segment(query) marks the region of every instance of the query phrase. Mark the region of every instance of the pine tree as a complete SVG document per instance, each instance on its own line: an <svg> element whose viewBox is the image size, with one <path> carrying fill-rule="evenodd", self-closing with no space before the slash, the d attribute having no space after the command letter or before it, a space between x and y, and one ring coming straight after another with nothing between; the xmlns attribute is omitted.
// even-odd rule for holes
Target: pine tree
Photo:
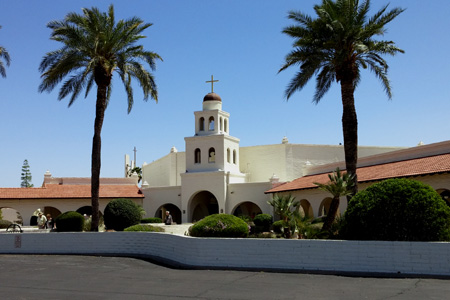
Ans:
<svg viewBox="0 0 450 300"><path fill-rule="evenodd" d="M25 187L25 188L34 186L31 182L32 178L29 165L27 159L25 159L23 163L21 177L22 182L21 183L21 187Z"/></svg>

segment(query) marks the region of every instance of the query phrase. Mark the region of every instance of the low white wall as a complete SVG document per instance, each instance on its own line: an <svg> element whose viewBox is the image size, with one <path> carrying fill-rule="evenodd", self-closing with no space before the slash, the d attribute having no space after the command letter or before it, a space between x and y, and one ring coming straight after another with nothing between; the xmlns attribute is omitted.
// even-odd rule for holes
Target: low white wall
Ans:
<svg viewBox="0 0 450 300"><path fill-rule="evenodd" d="M450 277L450 243L351 241L300 240L260 239L231 239L197 238L159 233L129 232L109 232L105 233L47 233L0 234L0 254L61 254L84 255L101 255L146 257L177 266L197 268L243 269L306 272L329 273L377 274L389 274L389 276L417 276Z"/></svg>

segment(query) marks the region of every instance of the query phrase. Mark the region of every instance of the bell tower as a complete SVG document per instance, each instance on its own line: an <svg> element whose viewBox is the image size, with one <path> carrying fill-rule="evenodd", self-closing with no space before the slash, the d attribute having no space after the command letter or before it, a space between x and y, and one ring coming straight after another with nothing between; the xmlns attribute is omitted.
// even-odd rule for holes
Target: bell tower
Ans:
<svg viewBox="0 0 450 300"><path fill-rule="evenodd" d="M213 91L214 82L218 82L211 75L211 81L205 81L211 84L211 92L204 96L202 110L194 112L195 118L195 132L194 137L185 137L186 149L186 172L207 172L222 171L241 175L239 168L239 139L235 137L230 136L230 114L222 110L222 100L220 96Z"/></svg>

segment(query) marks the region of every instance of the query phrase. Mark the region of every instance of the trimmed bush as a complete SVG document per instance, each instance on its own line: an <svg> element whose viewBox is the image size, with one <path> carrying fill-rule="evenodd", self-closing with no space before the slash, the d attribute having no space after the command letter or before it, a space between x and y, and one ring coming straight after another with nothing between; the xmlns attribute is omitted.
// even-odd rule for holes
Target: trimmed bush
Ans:
<svg viewBox="0 0 450 300"><path fill-rule="evenodd" d="M341 236L348 239L357 240L415 241L450 241L450 209L445 202L435 190L422 182L405 179L389 179L384 181L377 183L358 193L351 199L344 217L343 225L341 229Z"/></svg>
<svg viewBox="0 0 450 300"><path fill-rule="evenodd" d="M12 224L13 223L7 220L0 220L0 229L4 229L8 227L8 226Z"/></svg>
<svg viewBox="0 0 450 300"><path fill-rule="evenodd" d="M146 218L141 220L141 223L163 223L162 219L160 218L155 217L153 218Z"/></svg>
<svg viewBox="0 0 450 300"><path fill-rule="evenodd" d="M193 225L189 229L189 235L196 237L226 237L243 238L248 236L249 230L247 223L240 218L232 215L224 214L215 214L208 216Z"/></svg>
<svg viewBox="0 0 450 300"><path fill-rule="evenodd" d="M104 213L104 224L108 230L122 231L126 228L140 223L141 219L141 210L138 205L131 200L123 198L118 198L120 199L115 199L109 202L105 208Z"/></svg>
<svg viewBox="0 0 450 300"><path fill-rule="evenodd" d="M60 232L81 232L83 231L84 221L84 217L80 213L73 211L69 211L62 214L61 214L55 219L57 231Z"/></svg>
<svg viewBox="0 0 450 300"><path fill-rule="evenodd" d="M271 215L267 214L260 214L256 216L255 217L253 221L255 224L257 233L258 232L266 232L270 231L270 228L273 222L273 219Z"/></svg>
<svg viewBox="0 0 450 300"><path fill-rule="evenodd" d="M160 227L149 225L145 225L137 224L124 229L123 231L130 232L164 232L164 229Z"/></svg>
<svg viewBox="0 0 450 300"><path fill-rule="evenodd" d="M282 220L281 220L274 222L272 225L272 230L276 233L280 234L283 233L284 221Z"/></svg>

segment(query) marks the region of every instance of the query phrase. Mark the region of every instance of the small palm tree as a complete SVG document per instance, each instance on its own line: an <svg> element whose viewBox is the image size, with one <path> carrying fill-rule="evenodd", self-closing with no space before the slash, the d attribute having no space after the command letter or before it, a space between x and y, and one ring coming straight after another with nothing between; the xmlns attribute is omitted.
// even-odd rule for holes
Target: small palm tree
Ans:
<svg viewBox="0 0 450 300"><path fill-rule="evenodd" d="M284 28L283 32L294 39L293 49L285 58L285 64L280 68L279 73L293 66L300 68L288 85L285 94L288 100L294 92L302 90L313 76L316 76L316 90L313 100L317 105L335 81L340 84L343 109L342 120L346 168L347 172L354 175L353 195L357 193L356 177L358 137L357 132L357 118L355 106L354 92L361 79L360 69L369 69L379 78L389 99L392 98L390 82L387 76L388 65L381 55L393 55L405 52L396 47L393 41L375 40L374 37L384 35L386 31L386 25L405 10L398 8L387 11L388 4L369 18L370 0L361 1L355 0L322 0L322 4L313 6L318 18L313 18L300 12L290 11L288 17L298 24Z"/></svg>
<svg viewBox="0 0 450 300"><path fill-rule="evenodd" d="M340 197L349 195L352 193L352 189L354 182L354 174L344 173L342 174L339 168L336 168L335 172L328 174L329 181L327 184L315 183L321 190L328 192L333 196L332 200L321 231L330 231L331 227L335 220L339 209Z"/></svg>
<svg viewBox="0 0 450 300"><path fill-rule="evenodd" d="M10 58L9 54L5 48L1 46L0 47L0 74L4 79L6 76L6 71L5 66L2 59L4 59L6 66L9 66L10 64ZM0 29L2 28L0 25Z"/></svg>
<svg viewBox="0 0 450 300"><path fill-rule="evenodd" d="M291 231L290 229L294 218L294 214L298 209L300 202L291 195L283 195L275 194L271 200L266 202L274 208L274 213L278 215L283 222L284 232L286 238L291 238Z"/></svg>
<svg viewBox="0 0 450 300"><path fill-rule="evenodd" d="M120 20L116 23L113 6L109 5L108 13L102 13L96 8L89 9L83 8L83 14L70 13L61 21L52 21L46 26L52 30L51 39L62 43L62 47L45 55L41 62L39 69L42 73L42 81L39 87L39 92L52 91L64 78L68 78L63 84L59 92L58 101L70 95L69 107L76 99L84 88L86 98L95 82L97 87L96 112L92 153L91 178L92 223L91 231L98 231L99 217L98 210L101 158L101 132L105 111L111 95L113 73L117 73L124 85L127 95L129 114L133 105L133 93L131 79L137 79L143 92L145 102L150 97L156 101L158 98L156 85L152 74L144 68L141 62L148 64L151 70L155 70L155 60L162 59L157 53L144 50L142 45L136 45L136 42L145 37L141 33L151 25L136 17L125 20Z"/></svg>

